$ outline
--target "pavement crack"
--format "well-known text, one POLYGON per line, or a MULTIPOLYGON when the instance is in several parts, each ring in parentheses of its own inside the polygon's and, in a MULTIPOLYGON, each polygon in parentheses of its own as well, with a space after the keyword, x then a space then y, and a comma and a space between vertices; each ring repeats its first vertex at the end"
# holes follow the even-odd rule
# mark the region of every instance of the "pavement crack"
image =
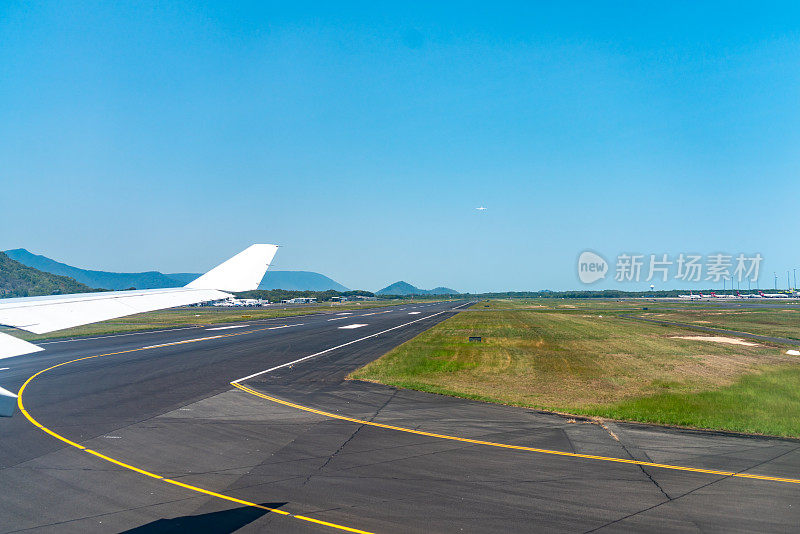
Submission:
POLYGON ((654 484, 667 499, 669 502, 673 499, 660 485, 645 468, 643 465, 638 465, 644 475, 654 484))
MULTIPOLYGON (((597 418, 597 424, 608 433, 610 437, 616 441, 630 459, 637 460, 641 460, 641 458, 633 454, 625 443, 606 423, 602 418, 597 418)), ((648 470, 642 465, 638 465, 642 473, 655 485, 668 501, 673 499, 660 485, 652 476, 648 470)), ((643 451, 641 452, 647 462, 651 462, 651 458, 643 451)))
MULTIPOLYGON (((351 442, 362 429, 369 425, 360 424, 342 444, 330 455, 328 457, 325 462, 318 467, 315 472, 309 473, 305 479, 302 485, 306 485, 314 475, 319 473, 325 469, 336 456, 340 454, 343 449, 351 442)), ((394 389, 391 394, 386 400, 367 421, 373 422, 374 420, 387 405, 395 398, 398 393, 398 389, 394 389)))
POLYGON ((758 467, 765 464, 773 461, 796 451, 800 448, 800 446, 788 450, 781 453, 775 456, 753 465, 749 467, 745 470, 739 472, 744 472, 758 467))
MULTIPOLYGON (((606 527, 620 522, 630 518, 652 510, 675 500, 685 497, 705 488, 709 487, 722 481, 734 478, 733 476, 727 475, 700 486, 675 497, 646 508, 609 522, 584 532, 584 534, 595 532, 606 527)), ((749 467, 748 470, 770 462, 796 451, 800 448, 796 447, 749 467)))

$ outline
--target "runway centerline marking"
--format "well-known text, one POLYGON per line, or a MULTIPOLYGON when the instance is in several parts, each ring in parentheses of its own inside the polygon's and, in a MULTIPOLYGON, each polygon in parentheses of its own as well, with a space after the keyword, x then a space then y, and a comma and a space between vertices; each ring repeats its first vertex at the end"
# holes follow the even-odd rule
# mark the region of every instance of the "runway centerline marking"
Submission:
POLYGON ((235 329, 248 327, 251 325, 247 324, 243 324, 245 325, 237 325, 209 328, 204 329, 207 331, 215 331, 222 330, 235 329))
POLYGON ((442 314, 459 308, 470 303, 467 303, 456 307, 429 315, 379 332, 345 343, 321 351, 280 365, 234 380, 230 384, 235 384, 285 367, 292 366, 297 363, 311 359, 333 351, 383 334, 442 314))
POLYGON ((338 329, 355 329, 360 328, 366 326, 368 326, 368 324, 364 324, 354 323, 356 324, 352 324, 338 327, 338 329))
MULTIPOLYGON (((20 411, 29 422, 44 432, 61 441, 73 447, 121 467, 154 479, 200 493, 236 503, 261 509, 273 513, 312 523, 330 527, 338 530, 362 534, 373 534, 369 532, 288 512, 212 491, 196 486, 177 481, 126 463, 86 447, 67 438, 44 426, 31 416, 24 406, 23 401, 23 393, 32 381, 44 373, 53 369, 77 362, 114 355, 127 354, 159 347, 167 345, 155 345, 96 355, 82 357, 57 364, 41 370, 31 376, 23 383, 18 392, 17 404, 20 411)), ((271 328, 263 328, 190 340, 181 343, 187 343, 229 337, 235 337, 256 332, 276 329, 276 326, 271 328)), ((281 328, 300 325, 286 325, 281 328)))

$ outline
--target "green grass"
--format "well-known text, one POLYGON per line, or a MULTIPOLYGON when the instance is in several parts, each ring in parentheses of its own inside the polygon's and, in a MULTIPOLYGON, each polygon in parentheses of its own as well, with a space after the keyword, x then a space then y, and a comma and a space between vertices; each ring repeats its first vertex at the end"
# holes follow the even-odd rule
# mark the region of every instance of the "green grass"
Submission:
POLYGON ((800 388, 800 358, 785 355, 786 347, 763 344, 754 347, 678 339, 674 336, 699 334, 685 329, 637 322, 619 316, 643 307, 642 303, 567 301, 557 299, 482 302, 427 331, 352 374, 352 378, 363 379, 418 390, 541 409, 666 424, 799 437, 800 393, 783 394, 800 388), (483 336, 482 343, 469 343, 468 336, 483 336))
POLYGON ((628 401, 609 406, 601 406, 578 412, 617 419, 709 429, 721 429, 731 431, 795 437, 800 436, 800 366, 793 365, 768 368, 758 373, 744 375, 732 385, 713 390, 691 394, 665 393, 628 401))

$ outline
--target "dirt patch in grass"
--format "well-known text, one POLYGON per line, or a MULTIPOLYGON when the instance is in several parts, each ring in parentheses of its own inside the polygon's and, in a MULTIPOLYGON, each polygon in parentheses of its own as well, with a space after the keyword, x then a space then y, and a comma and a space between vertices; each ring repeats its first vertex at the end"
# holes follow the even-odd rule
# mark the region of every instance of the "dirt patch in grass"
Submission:
POLYGON ((724 311, 703 309, 685 305, 682 309, 663 310, 663 319, 683 323, 702 324, 717 328, 725 329, 753 334, 787 338, 800 340, 800 318, 796 310, 788 309, 761 308, 745 309, 732 309, 724 311))
POLYGON ((704 341, 718 343, 722 343, 745 346, 759 346, 759 344, 753 342, 745 341, 741 339, 721 336, 672 336, 673 339, 695 340, 700 341, 704 341))

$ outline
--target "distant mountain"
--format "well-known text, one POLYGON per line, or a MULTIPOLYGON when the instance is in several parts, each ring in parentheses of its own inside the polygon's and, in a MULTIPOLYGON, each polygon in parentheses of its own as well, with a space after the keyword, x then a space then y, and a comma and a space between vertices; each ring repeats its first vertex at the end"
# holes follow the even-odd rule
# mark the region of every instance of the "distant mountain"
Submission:
POLYGON ((23 248, 5 251, 8 257, 30 267, 49 273, 70 277, 83 284, 92 287, 114 290, 121 290, 133 287, 140 289, 175 287, 183 284, 157 271, 134 273, 122 273, 88 270, 75 267, 56 261, 41 255, 36 255, 23 248))
MULTIPOLYGON (((259 290, 268 290, 277 289, 297 291, 321 291, 332 290, 344 292, 349 290, 348 288, 326 276, 319 273, 306 271, 272 271, 268 270, 258 287, 259 290)), ((180 282, 180 285, 185 285, 201 275, 194 273, 171 273, 166 276, 180 282)))
POLYGON ((431 290, 423 290, 404 281, 398 281, 376 292, 379 295, 397 295, 401 296, 416 295, 456 295, 460 293, 458 291, 444 287, 438 287, 431 290))
POLYGON ((319 273, 306 271, 270 271, 268 270, 258 288, 266 290, 272 289, 321 291, 332 290, 344 292, 350 289, 328 277, 319 273))
MULTIPOLYGON (((71 277, 88 286, 114 290, 118 290, 131 288, 146 289, 184 286, 201 275, 197 273, 175 273, 165 274, 155 271, 136 273, 119 273, 81 269, 30 252, 25 249, 13 249, 5 252, 9 257, 24 265, 49 273, 71 277)), ((338 291, 348 291, 346 287, 324 275, 315 272, 301 271, 268 271, 260 284, 258 289, 278 289, 323 291, 331 289, 338 291)))
POLYGON ((174 281, 176 287, 183 286, 189 283, 197 278, 202 274, 199 273, 169 273, 165 275, 174 281))
POLYGON ((0 251, 0 297, 19 297, 88 292, 93 291, 93 289, 68 277, 56 275, 32 268, 12 259, 0 251))
POLYGON ((404 281, 398 281, 376 292, 377 295, 403 295, 401 296, 416 294, 421 294, 421 290, 418 288, 404 281))
POLYGON ((456 295, 460 294, 459 292, 450 288, 440 286, 426 292, 429 294, 432 295, 456 295))

